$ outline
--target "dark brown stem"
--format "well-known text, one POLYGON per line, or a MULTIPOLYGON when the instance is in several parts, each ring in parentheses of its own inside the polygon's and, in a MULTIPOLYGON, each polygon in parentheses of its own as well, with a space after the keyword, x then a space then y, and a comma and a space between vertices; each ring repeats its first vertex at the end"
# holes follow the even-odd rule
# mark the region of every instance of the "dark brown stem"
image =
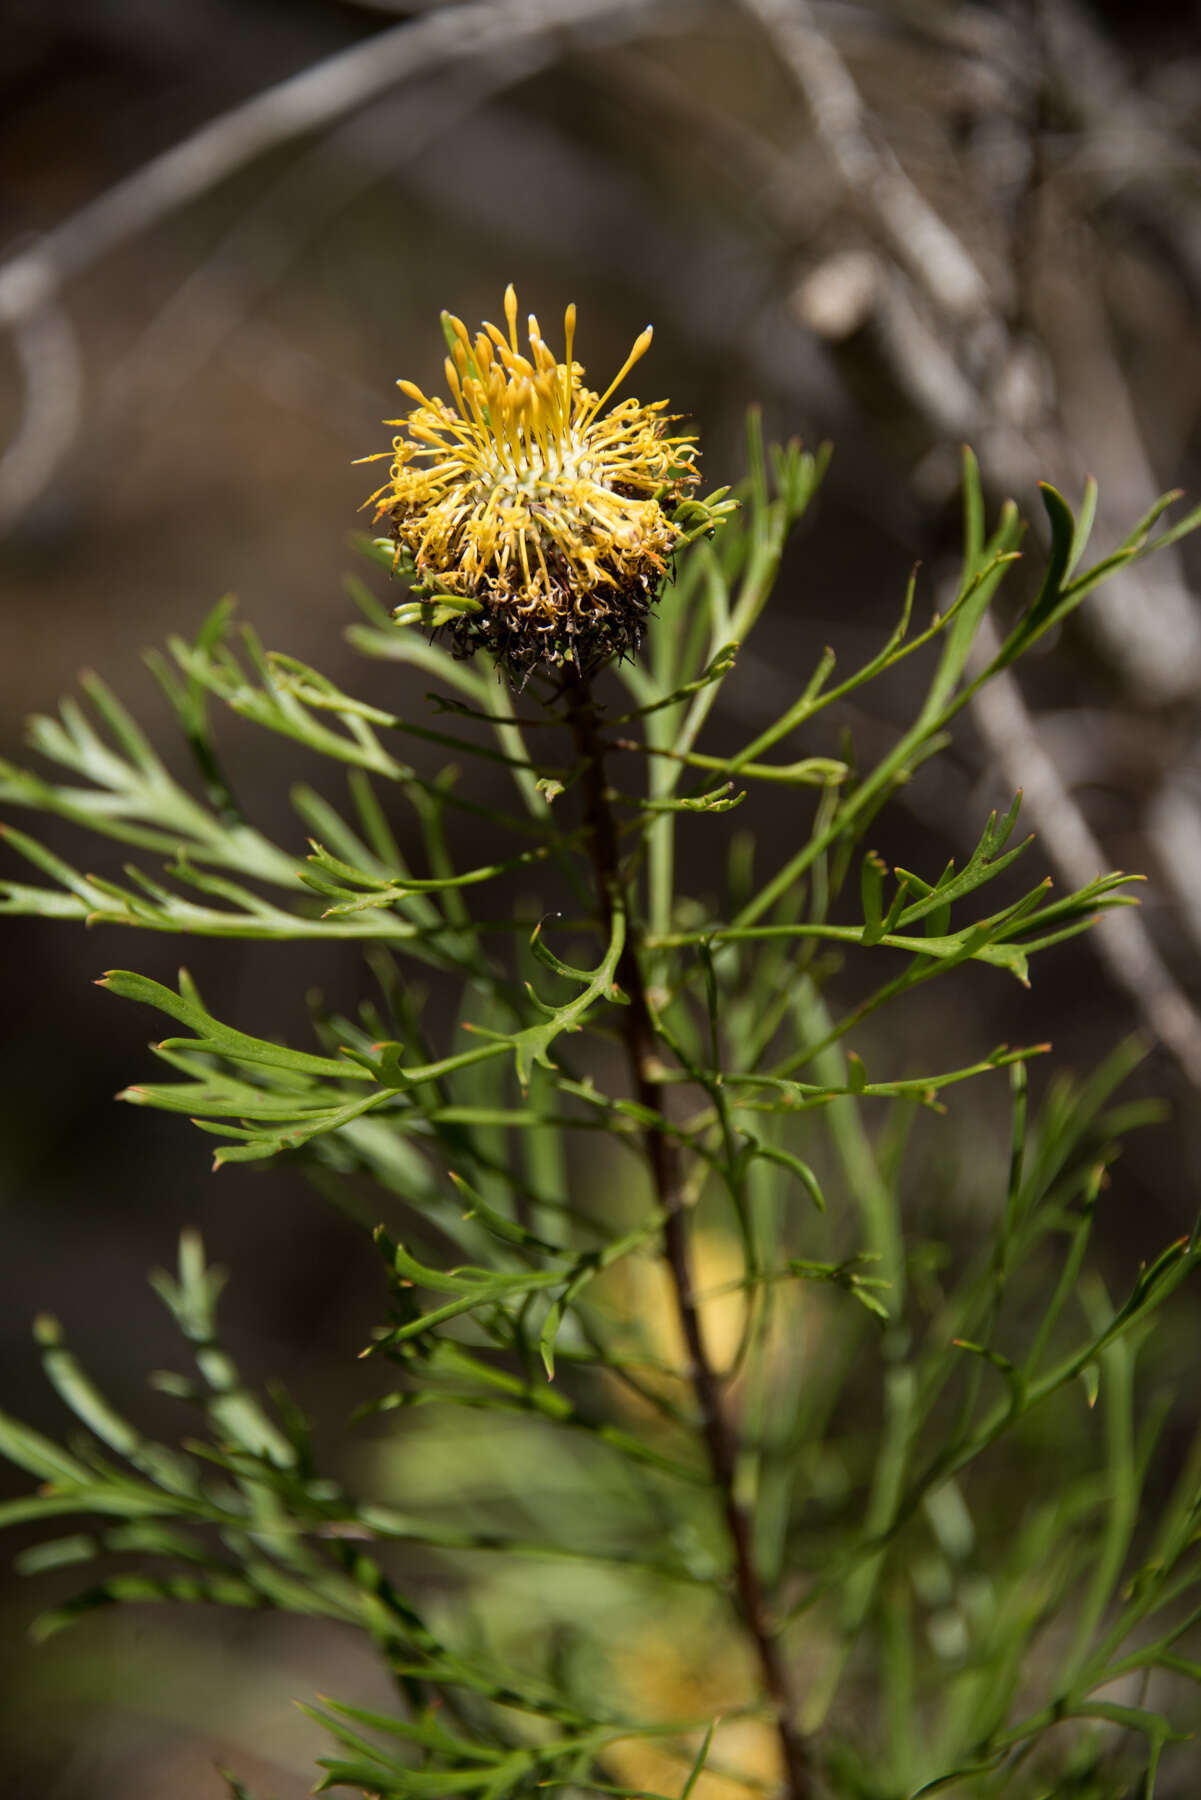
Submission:
MULTIPOLYGON (((737 1441, 726 1413, 721 1385, 705 1346, 693 1282, 680 1147, 672 1136, 652 1124, 645 1132, 645 1146, 664 1220, 663 1240, 688 1358, 686 1372, 696 1403, 713 1480, 718 1493, 733 1552, 736 1601, 740 1617, 752 1641, 766 1692, 774 1709, 789 1800, 812 1800, 815 1790, 806 1744, 797 1726, 790 1678, 774 1631, 753 1554, 751 1518, 735 1492, 737 1441)), ((622 885, 616 826, 606 787, 603 756, 588 679, 576 677, 566 688, 567 713, 582 767, 582 793, 596 881, 606 928, 616 907, 629 910, 622 885)), ((666 1098, 654 1026, 633 931, 629 931, 616 976, 630 1004, 622 1010, 626 1050, 638 1100, 655 1114, 664 1115, 666 1098)))

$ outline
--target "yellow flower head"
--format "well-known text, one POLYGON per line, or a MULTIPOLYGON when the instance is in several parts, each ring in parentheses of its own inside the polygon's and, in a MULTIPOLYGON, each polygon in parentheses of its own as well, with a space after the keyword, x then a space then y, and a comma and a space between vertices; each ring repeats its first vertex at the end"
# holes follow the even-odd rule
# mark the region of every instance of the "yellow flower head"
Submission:
POLYGON ((573 361, 576 308, 566 308, 564 362, 557 361, 530 314, 527 355, 518 348, 516 293, 510 284, 503 300, 508 333, 487 322, 473 341, 461 319, 442 315, 450 352, 444 365, 452 405, 403 379, 397 384, 414 403, 393 443, 389 480, 373 496, 377 521, 388 520, 398 565, 411 574, 418 594, 445 602, 454 648, 463 656, 485 647, 522 677, 537 665, 585 669, 635 648, 674 549, 714 524, 721 511, 689 499, 698 479, 693 438, 667 434, 666 400, 644 404, 630 397, 605 410, 611 396, 652 341, 650 327, 637 338, 621 370, 602 395, 584 385, 584 367, 573 361))

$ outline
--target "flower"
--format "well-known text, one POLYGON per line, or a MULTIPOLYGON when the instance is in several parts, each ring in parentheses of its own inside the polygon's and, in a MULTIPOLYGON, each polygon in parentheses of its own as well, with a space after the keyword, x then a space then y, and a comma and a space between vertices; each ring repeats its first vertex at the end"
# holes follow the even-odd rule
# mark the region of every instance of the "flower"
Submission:
POLYGON ((556 361, 532 313, 528 321, 528 356, 518 349, 516 293, 510 284, 504 298, 507 335, 488 322, 472 341, 461 319, 442 314, 449 349, 444 368, 453 406, 404 379, 397 384, 414 403, 392 445, 389 479, 367 502, 390 527, 395 566, 409 573, 419 596, 442 604, 425 616, 447 626, 458 655, 485 648, 523 679, 536 665, 585 671, 636 648, 674 549, 713 525, 724 508, 689 498, 698 480, 694 439, 668 433, 667 401, 622 400, 605 411, 610 398, 652 342, 650 326, 638 337, 616 378, 601 395, 584 385, 584 368, 573 360, 576 306, 566 308, 564 361, 556 361))

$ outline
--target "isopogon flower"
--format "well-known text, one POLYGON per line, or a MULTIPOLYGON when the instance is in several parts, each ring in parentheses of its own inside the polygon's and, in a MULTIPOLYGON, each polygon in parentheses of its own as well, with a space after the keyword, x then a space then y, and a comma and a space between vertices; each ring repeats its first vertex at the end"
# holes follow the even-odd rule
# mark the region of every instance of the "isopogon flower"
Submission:
POLYGON ((415 406, 397 425, 388 480, 367 502, 389 526, 395 566, 408 574, 418 595, 436 603, 429 616, 445 626, 459 655, 484 647, 523 679, 536 666, 582 670, 634 651, 675 549, 714 525, 725 509, 719 493, 706 502, 695 500, 697 449, 691 435, 670 435, 666 401, 609 400, 652 341, 649 327, 638 337, 618 374, 602 394, 585 385, 583 367, 572 359, 577 309, 566 309, 564 360, 557 361, 532 314, 528 318, 528 355, 518 347, 516 292, 510 284, 503 299, 507 333, 486 322, 473 341, 461 319, 442 314, 449 350, 444 367, 452 404, 402 379, 397 384, 415 406))

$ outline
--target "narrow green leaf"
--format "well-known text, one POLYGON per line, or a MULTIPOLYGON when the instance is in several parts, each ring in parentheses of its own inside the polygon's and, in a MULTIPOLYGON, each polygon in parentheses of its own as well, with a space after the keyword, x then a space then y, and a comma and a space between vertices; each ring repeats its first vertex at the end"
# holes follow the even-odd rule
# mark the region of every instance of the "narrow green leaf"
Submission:
POLYGON ((825 1200, 817 1176, 811 1167, 801 1159, 785 1149, 757 1138, 744 1130, 742 1136, 755 1155, 787 1170, 801 1182, 818 1210, 824 1212, 826 1208, 825 1200))
MULTIPOLYGON (((298 1051, 241 1032, 216 1020, 195 1000, 182 991, 177 993, 148 978, 131 971, 109 970, 99 984, 120 996, 149 1005, 195 1030, 195 1039, 167 1039, 167 1047, 209 1051, 243 1063, 346 1080, 370 1080, 370 1074, 350 1061, 336 1060, 298 1051)), ((181 991, 187 985, 186 971, 180 971, 181 991)))

